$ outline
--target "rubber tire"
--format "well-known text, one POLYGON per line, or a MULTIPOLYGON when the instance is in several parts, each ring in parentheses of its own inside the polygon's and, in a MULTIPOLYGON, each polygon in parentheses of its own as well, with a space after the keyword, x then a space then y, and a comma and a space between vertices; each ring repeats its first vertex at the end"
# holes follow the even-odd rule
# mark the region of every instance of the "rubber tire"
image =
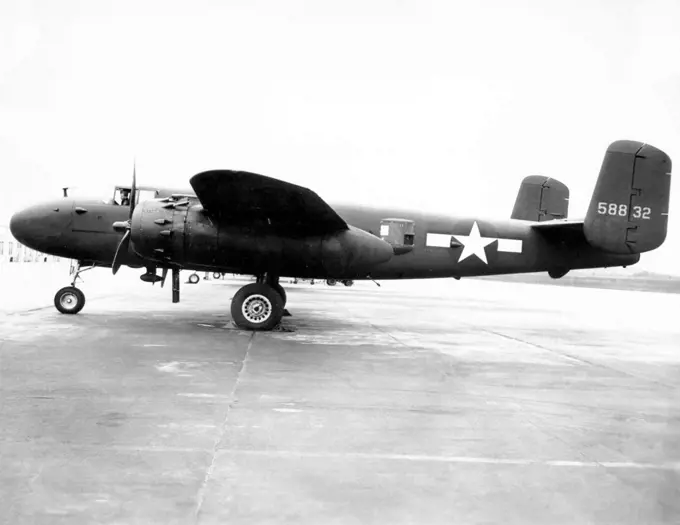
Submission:
POLYGON ((327 279, 326 282, 327 285, 330 286, 336 286, 337 282, 337 280, 335 279, 327 279))
POLYGON ((222 276, 222 274, 218 272, 213 272, 213 279, 220 279, 222 276))
POLYGON ((54 300, 54 305, 59 312, 63 314, 77 314, 82 310, 85 304, 85 294, 79 289, 72 286, 61 288, 55 295, 54 300), (77 298, 76 306, 70 309, 64 307, 61 303, 62 297, 67 294, 72 294, 77 298))
POLYGON ((350 287, 353 286, 354 282, 353 280, 344 280, 343 283, 346 287, 350 287))
POLYGON ((231 307, 231 313, 233 321, 239 328, 256 331, 267 331, 271 330, 278 325, 283 315, 284 308, 282 302, 282 298, 276 290, 270 286, 262 283, 252 283, 241 288, 237 291, 232 300, 231 307), (242 312, 242 307, 247 298, 253 295, 261 295, 267 298, 271 304, 272 310, 270 317, 263 322, 259 323, 254 323, 245 318, 242 312))
POLYGON ((190 274, 188 278, 188 282, 192 284, 197 284, 200 280, 200 276, 197 275, 199 274, 193 273, 191 274, 190 274))
POLYGON ((287 303, 287 295, 284 288, 278 283, 270 286, 281 296, 283 303, 283 304, 284 309, 287 303))

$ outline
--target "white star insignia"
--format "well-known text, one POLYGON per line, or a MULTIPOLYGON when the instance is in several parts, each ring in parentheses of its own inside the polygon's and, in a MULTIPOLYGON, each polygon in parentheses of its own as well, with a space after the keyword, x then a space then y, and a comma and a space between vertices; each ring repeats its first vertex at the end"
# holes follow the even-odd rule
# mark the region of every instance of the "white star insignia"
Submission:
POLYGON ((475 220, 469 236, 461 235, 453 235, 454 238, 464 245, 464 247, 458 262, 460 262, 469 257, 475 255, 486 264, 488 264, 485 251, 485 247, 498 240, 495 238, 481 237, 477 223, 475 220))

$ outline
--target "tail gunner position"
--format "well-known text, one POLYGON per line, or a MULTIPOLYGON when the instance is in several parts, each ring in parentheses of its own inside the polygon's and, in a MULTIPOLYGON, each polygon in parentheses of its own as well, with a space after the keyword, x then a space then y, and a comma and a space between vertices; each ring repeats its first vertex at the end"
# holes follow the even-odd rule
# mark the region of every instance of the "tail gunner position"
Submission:
MULTIPOLYGON (((16 239, 34 250, 79 261, 77 275, 87 267, 112 267, 114 275, 122 264, 146 269, 142 281, 164 283, 168 271, 172 272, 173 302, 179 302, 179 273, 182 269, 255 275, 258 281, 241 288, 232 299, 231 314, 236 325, 251 330, 271 330, 281 319, 287 299, 279 277, 346 280, 369 279, 411 279, 473 276, 547 271, 555 279, 574 269, 632 265, 639 261, 640 254, 657 248, 666 240, 671 172, 671 159, 657 148, 635 141, 616 141, 608 147, 585 219, 567 219, 569 189, 557 180, 536 176, 527 177, 522 183, 510 220, 491 221, 473 217, 439 216, 422 211, 382 210, 353 206, 330 206, 311 190, 273 178, 241 171, 217 170, 199 173, 189 180, 194 192, 184 193, 137 187, 134 176, 128 201, 110 202, 62 199, 30 207, 14 215, 9 226, 16 239)), ((56 293, 55 305, 61 313, 77 314, 84 306, 85 298, 74 282, 56 293)))

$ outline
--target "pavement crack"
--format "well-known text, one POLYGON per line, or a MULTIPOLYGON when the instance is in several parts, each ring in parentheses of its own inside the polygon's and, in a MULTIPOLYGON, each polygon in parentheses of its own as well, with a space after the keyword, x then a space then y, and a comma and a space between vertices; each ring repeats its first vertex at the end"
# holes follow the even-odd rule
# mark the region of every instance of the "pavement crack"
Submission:
POLYGON ((254 331, 249 338, 247 347, 231 393, 224 420, 215 439, 212 451, 211 459, 201 486, 197 495, 197 505, 194 513, 195 523, 199 523, 200 513, 204 502, 208 484, 213 474, 220 444, 226 432, 230 415, 235 399, 236 393, 244 373, 245 373, 250 353, 256 333, 254 331))
POLYGON ((673 390, 676 388, 663 382, 636 374, 631 373, 614 367, 579 357, 565 352, 561 352, 536 343, 488 329, 481 329, 481 331, 506 339, 521 343, 552 354, 561 358, 569 361, 594 367, 609 371, 638 380, 647 381, 659 386, 673 390))

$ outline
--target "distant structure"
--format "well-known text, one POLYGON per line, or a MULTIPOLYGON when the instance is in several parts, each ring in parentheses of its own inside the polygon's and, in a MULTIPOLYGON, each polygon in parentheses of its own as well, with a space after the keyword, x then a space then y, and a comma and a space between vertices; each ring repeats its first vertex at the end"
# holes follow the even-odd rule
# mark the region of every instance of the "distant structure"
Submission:
POLYGON ((12 235, 8 226, 0 225, 0 264, 11 263, 37 263, 60 262, 61 258, 36 251, 27 247, 16 241, 12 235))

